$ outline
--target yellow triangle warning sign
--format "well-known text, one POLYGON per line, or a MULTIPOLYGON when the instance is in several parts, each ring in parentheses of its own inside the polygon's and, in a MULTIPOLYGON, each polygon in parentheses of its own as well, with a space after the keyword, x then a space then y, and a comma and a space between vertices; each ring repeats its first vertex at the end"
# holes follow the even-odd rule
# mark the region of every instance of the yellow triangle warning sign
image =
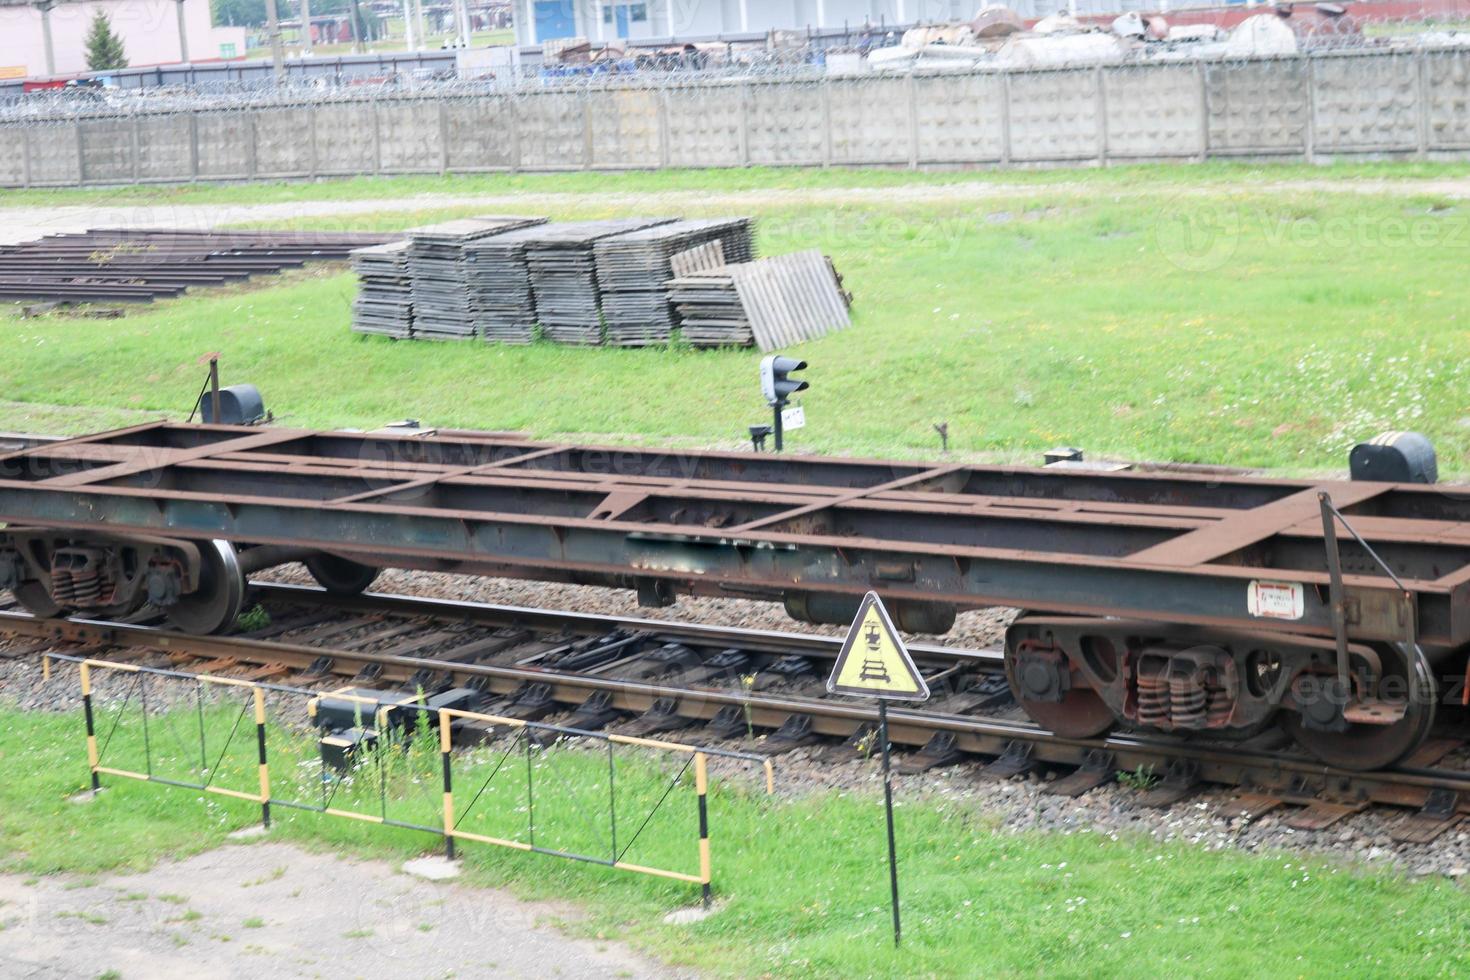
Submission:
POLYGON ((912 660, 877 594, 869 591, 862 601, 827 682, 827 690, 832 693, 866 696, 886 699, 924 701, 931 696, 927 685, 912 660))

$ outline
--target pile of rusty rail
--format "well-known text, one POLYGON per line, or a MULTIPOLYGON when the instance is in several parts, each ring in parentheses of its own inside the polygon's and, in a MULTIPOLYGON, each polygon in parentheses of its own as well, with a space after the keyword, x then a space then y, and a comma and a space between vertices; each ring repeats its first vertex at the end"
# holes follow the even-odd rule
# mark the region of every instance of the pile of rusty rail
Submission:
POLYGON ((0 301, 44 301, 65 303, 142 302, 179 295, 189 288, 218 286, 297 267, 312 261, 345 260, 353 249, 388 242, 399 236, 388 233, 306 232, 290 231, 193 231, 162 229, 95 229, 85 233, 52 235, 35 241, 0 248, 0 301))

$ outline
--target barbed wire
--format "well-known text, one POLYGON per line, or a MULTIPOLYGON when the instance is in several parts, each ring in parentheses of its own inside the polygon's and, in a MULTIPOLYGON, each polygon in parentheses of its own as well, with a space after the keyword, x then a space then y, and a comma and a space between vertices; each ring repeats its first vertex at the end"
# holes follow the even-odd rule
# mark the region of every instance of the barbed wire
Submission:
MULTIPOLYGON (((1470 23, 1422 17, 1363 18, 1349 15, 1278 19, 1290 35, 1275 31, 1265 52, 1221 35, 1202 39, 1146 41, 1099 32, 1067 35, 1095 39, 1085 58, 1049 57, 1044 44, 1026 61, 1004 42, 972 47, 928 45, 900 65, 874 66, 866 56, 897 41, 892 32, 853 32, 844 43, 749 50, 645 55, 579 64, 523 65, 475 78, 458 78, 453 69, 397 71, 387 59, 378 64, 382 70, 368 74, 290 75, 279 85, 266 70, 259 77, 119 90, 84 87, 38 91, 0 98, 0 124, 44 125, 93 120, 322 106, 343 103, 491 98, 517 99, 613 90, 670 92, 742 84, 808 85, 835 78, 847 82, 891 80, 894 75, 938 76, 1024 74, 1094 68, 1114 72, 1199 64, 1214 70, 1241 69, 1261 62, 1361 55, 1409 54, 1448 55, 1470 49, 1470 23)), ((343 61, 338 69, 374 67, 343 61)))

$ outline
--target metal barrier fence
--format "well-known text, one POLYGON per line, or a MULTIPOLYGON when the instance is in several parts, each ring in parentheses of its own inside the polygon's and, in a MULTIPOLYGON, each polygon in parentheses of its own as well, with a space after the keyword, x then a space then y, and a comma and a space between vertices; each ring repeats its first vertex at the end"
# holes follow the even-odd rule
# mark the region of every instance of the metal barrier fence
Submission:
POLYGON ((698 885, 706 902, 712 895, 708 764, 713 757, 760 765, 768 794, 774 791, 773 767, 768 756, 582 729, 428 704, 426 694, 369 696, 352 688, 324 693, 256 680, 184 672, 50 653, 42 661, 48 678, 53 660, 78 665, 91 787, 99 791, 104 776, 156 783, 259 804, 262 826, 270 827, 273 806, 438 835, 451 859, 460 840, 558 857, 698 885), (693 785, 697 834, 697 871, 660 866, 659 857, 672 857, 672 845, 653 845, 654 858, 632 860, 633 850, 680 785, 693 785), (666 771, 619 780, 619 746, 683 760, 666 771), (357 723, 350 737, 323 734, 314 724, 322 704, 356 704, 357 723), (568 752, 573 762, 565 774, 548 765, 548 749, 568 739, 601 743, 601 752, 568 752), (115 672, 128 682, 124 693, 99 706, 95 681, 100 672, 115 672), (455 750, 455 724, 478 726, 488 753, 477 759, 480 748, 455 750), (296 728, 278 714, 294 701, 300 708, 296 728), (187 709, 199 745, 180 731, 180 719, 187 709), (130 739, 119 737, 131 706, 137 709, 130 739), (514 792, 505 791, 511 770, 525 771, 514 792), (241 734, 247 718, 253 718, 254 740, 241 734), (175 684, 160 703, 159 684, 175 684), (503 806, 480 806, 493 797, 503 806))

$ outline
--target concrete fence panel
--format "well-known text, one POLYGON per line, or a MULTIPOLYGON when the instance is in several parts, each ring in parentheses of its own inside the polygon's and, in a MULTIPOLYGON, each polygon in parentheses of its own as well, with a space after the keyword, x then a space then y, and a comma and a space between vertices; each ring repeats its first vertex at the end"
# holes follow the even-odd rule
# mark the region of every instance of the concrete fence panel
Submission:
POLYGON ((664 165, 662 146, 662 94, 654 90, 640 89, 610 90, 589 92, 585 106, 591 133, 591 165, 595 168, 657 168, 664 165))
POLYGON ((136 131, 131 121, 107 119, 82 121, 78 135, 82 182, 126 183, 137 179, 136 160, 136 131))
POLYGON ((878 165, 909 164, 912 150, 912 87, 908 79, 895 78, 876 81, 835 80, 824 86, 826 127, 830 135, 827 162, 844 165, 878 165))
POLYGON ((990 73, 912 78, 916 153, 914 163, 951 164, 1001 163, 1008 158, 1008 134, 1006 79, 1003 75, 990 73))
POLYGON ((1201 73, 1195 65, 1159 65, 1140 69, 1104 70, 1101 75, 1106 126, 1106 158, 1110 161, 1203 159, 1206 152, 1201 73))
POLYGON ((1419 59, 1411 52, 1317 58, 1313 64, 1313 144, 1315 153, 1370 154, 1398 154, 1418 152, 1420 145, 1420 128, 1417 110, 1420 81, 1419 59))
POLYGON ((325 104, 314 112, 316 156, 316 174, 321 175, 348 175, 378 172, 381 168, 378 153, 377 123, 372 104, 368 103, 325 104))
POLYGON ((380 173, 411 173, 440 172, 443 168, 443 125, 437 100, 412 99, 400 101, 381 101, 371 104, 376 115, 380 173))
POLYGON ((1099 69, 1072 69, 1014 74, 1010 77, 1009 117, 1010 121, 1010 159, 1015 162, 1056 163, 1098 159, 1107 134, 1101 125, 1103 114, 1099 69))
POLYGON ((27 127, 16 125, 0 126, 0 186, 22 187, 29 184, 28 145, 29 136, 27 127))
POLYGON ((517 148, 516 119, 513 105, 505 98, 468 98, 447 100, 442 106, 450 139, 448 145, 448 165, 450 170, 460 172, 509 170, 517 166, 517 148))
POLYGON ((265 177, 291 177, 310 176, 313 171, 314 156, 312 114, 313 110, 305 108, 273 108, 253 112, 255 162, 254 175, 265 177))
POLYGON ((404 92, 374 100, 346 91, 318 103, 271 104, 268 97, 229 108, 153 110, 147 101, 107 115, 17 119, 2 126, 9 137, 0 148, 0 186, 8 187, 487 170, 537 171, 762 165, 807 166, 941 166, 1110 164, 1133 161, 1263 158, 1323 161, 1346 155, 1459 160, 1470 154, 1470 51, 1349 52, 1227 61, 1130 64, 1122 66, 803 79, 669 79, 666 85, 470 93, 404 92))
POLYGON ((749 104, 747 118, 748 162, 759 165, 822 165, 826 156, 822 82, 762 82, 751 85, 748 92, 749 104))
POLYGON ((1470 52, 1454 51, 1429 53, 1424 56, 1425 102, 1423 113, 1427 147, 1431 152, 1464 151, 1470 148, 1470 52))
POLYGON ((198 153, 197 176, 208 179, 225 179, 246 178, 254 175, 255 155, 253 131, 253 118, 251 114, 227 111, 194 114, 197 129, 198 153))
POLYGON ((59 125, 55 124, 34 126, 29 129, 29 156, 33 185, 78 185, 81 180, 78 132, 77 123, 59 125))
POLYGON ((1208 65, 1206 74, 1209 121, 1209 143, 1212 156, 1302 156, 1311 154, 1309 118, 1310 100, 1310 72, 1303 58, 1284 58, 1208 65))
POLYGON ((194 120, 192 115, 172 115, 168 116, 141 116, 136 118, 138 155, 138 176, 140 180, 162 181, 177 180, 181 174, 192 175, 194 166, 193 133, 194 120))
POLYGON ((747 144, 744 133, 749 110, 744 83, 673 87, 667 91, 667 114, 669 165, 676 167, 704 167, 739 166, 746 162, 743 149, 747 144))
POLYGON ((581 168, 588 163, 587 120, 583 105, 583 96, 579 93, 545 92, 513 99, 516 115, 516 127, 519 137, 520 167, 529 170, 564 170, 581 168))

